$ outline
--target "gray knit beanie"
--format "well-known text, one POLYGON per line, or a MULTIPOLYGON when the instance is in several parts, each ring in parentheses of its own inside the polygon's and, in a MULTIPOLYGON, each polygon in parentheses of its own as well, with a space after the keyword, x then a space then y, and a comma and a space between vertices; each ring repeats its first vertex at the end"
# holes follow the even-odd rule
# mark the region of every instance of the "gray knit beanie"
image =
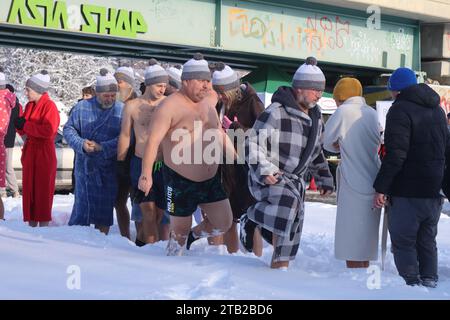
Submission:
POLYGON ((122 80, 126 82, 131 86, 133 87, 135 83, 135 75, 134 71, 131 67, 127 66, 123 66, 121 67, 120 67, 115 71, 114 76, 115 77, 117 81, 122 80))
POLYGON ((117 82, 115 78, 106 68, 102 68, 100 71, 100 75, 96 77, 96 90, 95 88, 96 93, 113 92, 117 92, 118 90, 118 86, 117 82))
POLYGON ((196 53, 193 58, 188 61, 184 64, 182 73, 181 80, 189 80, 193 79, 202 80, 206 80, 211 81, 211 74, 210 70, 208 66, 208 62, 206 61, 201 53, 196 53))
POLYGON ((325 87, 326 80, 324 75, 320 68, 317 65, 317 60, 313 57, 308 57, 303 65, 298 68, 293 78, 292 85, 293 88, 304 89, 311 89, 315 90, 324 91, 325 87))
POLYGON ((26 87, 31 89, 40 94, 42 94, 48 91, 50 84, 50 77, 47 71, 43 70, 39 73, 34 75, 30 78, 28 79, 26 83, 26 87))
POLYGON ((145 80, 145 85, 147 86, 156 84, 161 83, 166 83, 166 85, 169 81, 169 76, 164 68, 161 67, 156 59, 150 59, 149 64, 149 65, 146 69, 144 76, 145 80))
POLYGON ((216 71, 214 71, 212 78, 212 83, 213 87, 216 91, 223 92, 232 90, 236 89, 240 86, 240 82, 238 74, 230 67, 221 62, 216 64, 216 71))
POLYGON ((181 80, 182 70, 182 66, 180 65, 176 65, 167 69, 168 77, 169 75, 169 84, 175 88, 177 89, 181 89, 182 84, 181 80))

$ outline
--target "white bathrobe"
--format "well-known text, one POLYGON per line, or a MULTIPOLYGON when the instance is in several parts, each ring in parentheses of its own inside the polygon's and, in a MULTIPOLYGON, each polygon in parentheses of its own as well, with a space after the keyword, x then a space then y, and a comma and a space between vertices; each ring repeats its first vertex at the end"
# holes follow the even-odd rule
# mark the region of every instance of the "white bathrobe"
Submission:
POLYGON ((373 183, 380 167, 380 161, 378 155, 378 149, 381 141, 380 128, 376 111, 367 105, 363 97, 351 97, 345 101, 329 119, 325 125, 324 140, 324 148, 332 152, 340 152, 341 160, 337 172, 337 210, 335 234, 335 257, 340 260, 359 261, 372 261, 378 259, 378 248, 380 209, 371 209, 374 195, 373 183), (335 143, 339 144, 339 148, 334 147, 335 143))

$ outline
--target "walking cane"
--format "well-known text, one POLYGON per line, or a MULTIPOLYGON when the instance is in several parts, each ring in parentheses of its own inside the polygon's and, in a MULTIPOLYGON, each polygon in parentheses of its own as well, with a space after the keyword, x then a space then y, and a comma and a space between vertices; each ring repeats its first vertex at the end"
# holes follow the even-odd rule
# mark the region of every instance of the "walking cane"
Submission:
POLYGON ((384 211, 383 219, 382 232, 381 246, 382 252, 381 260, 382 266, 381 265, 382 270, 383 272, 385 268, 385 264, 387 249, 387 244, 388 224, 388 214, 389 208, 387 202, 383 209, 384 211))

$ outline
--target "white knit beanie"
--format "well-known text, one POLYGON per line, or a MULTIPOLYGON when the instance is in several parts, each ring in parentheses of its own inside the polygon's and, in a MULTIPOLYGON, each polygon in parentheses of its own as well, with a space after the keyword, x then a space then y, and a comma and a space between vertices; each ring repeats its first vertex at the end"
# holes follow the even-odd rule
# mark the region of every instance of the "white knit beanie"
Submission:
POLYGON ((237 89, 240 85, 239 77, 237 73, 230 67, 221 62, 216 64, 216 70, 213 74, 212 79, 212 83, 213 87, 216 91, 223 92, 235 89, 237 89))
POLYGON ((169 84, 174 87, 178 89, 180 89, 182 84, 181 81, 182 70, 182 66, 180 65, 176 65, 167 69, 167 71, 169 78, 169 84))
POLYGON ((117 92, 118 90, 118 86, 117 82, 115 78, 106 68, 102 68, 100 71, 100 75, 96 77, 96 89, 95 89, 97 93, 112 92, 117 92))
POLYGON ((305 63, 300 66, 295 73, 292 83, 292 88, 305 89, 311 89, 315 90, 324 91, 325 89, 325 84, 326 80, 324 75, 320 68, 317 65, 317 60, 313 57, 308 57, 305 62, 305 63))
POLYGON ((6 85, 8 84, 8 81, 4 73, 4 70, 1 66, 0 69, 0 89, 6 89, 6 85))
POLYGON ((149 65, 146 69, 144 76, 145 80, 145 85, 147 86, 156 84, 161 83, 168 83, 169 81, 169 76, 165 69, 161 67, 156 59, 150 59, 149 64, 149 65))
POLYGON ((181 80, 189 80, 193 79, 202 80, 206 80, 211 81, 211 74, 210 70, 208 66, 208 62, 206 61, 201 53, 196 53, 193 58, 187 61, 183 66, 183 70, 181 80))
POLYGON ((120 67, 115 71, 114 76, 115 77, 117 81, 122 80, 126 82, 131 86, 134 86, 135 82, 135 75, 134 71, 131 67, 127 66, 123 66, 121 67, 120 67))
POLYGON ((31 89, 40 94, 42 94, 48 91, 50 84, 50 77, 47 71, 43 70, 39 73, 34 75, 30 78, 28 79, 26 83, 26 87, 31 89))

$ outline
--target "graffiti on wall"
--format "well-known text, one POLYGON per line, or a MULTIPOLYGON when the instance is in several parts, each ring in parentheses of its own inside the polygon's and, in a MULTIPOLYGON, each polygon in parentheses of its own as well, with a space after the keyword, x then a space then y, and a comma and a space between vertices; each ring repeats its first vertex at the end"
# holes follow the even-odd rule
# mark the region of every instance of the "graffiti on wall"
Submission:
POLYGON ((387 42, 391 47, 392 48, 398 51, 408 51, 412 49, 412 37, 406 34, 403 28, 401 28, 396 32, 390 32, 388 36, 387 42))
POLYGON ((357 59, 361 59, 373 63, 378 63, 382 56, 382 50, 380 45, 378 45, 378 41, 370 38, 365 32, 359 31, 356 36, 352 37, 349 42, 349 44, 346 49, 346 50, 350 57, 357 59))
POLYGON ((251 15, 247 10, 238 8, 230 8, 228 11, 228 22, 229 34, 233 37, 238 36, 255 39, 261 42, 264 47, 272 47, 284 50, 288 48, 306 49, 310 52, 320 56, 326 50, 331 50, 344 47, 350 34, 351 23, 338 16, 314 15, 307 18, 305 25, 288 23, 282 20, 278 20, 269 14, 257 15, 251 15))

